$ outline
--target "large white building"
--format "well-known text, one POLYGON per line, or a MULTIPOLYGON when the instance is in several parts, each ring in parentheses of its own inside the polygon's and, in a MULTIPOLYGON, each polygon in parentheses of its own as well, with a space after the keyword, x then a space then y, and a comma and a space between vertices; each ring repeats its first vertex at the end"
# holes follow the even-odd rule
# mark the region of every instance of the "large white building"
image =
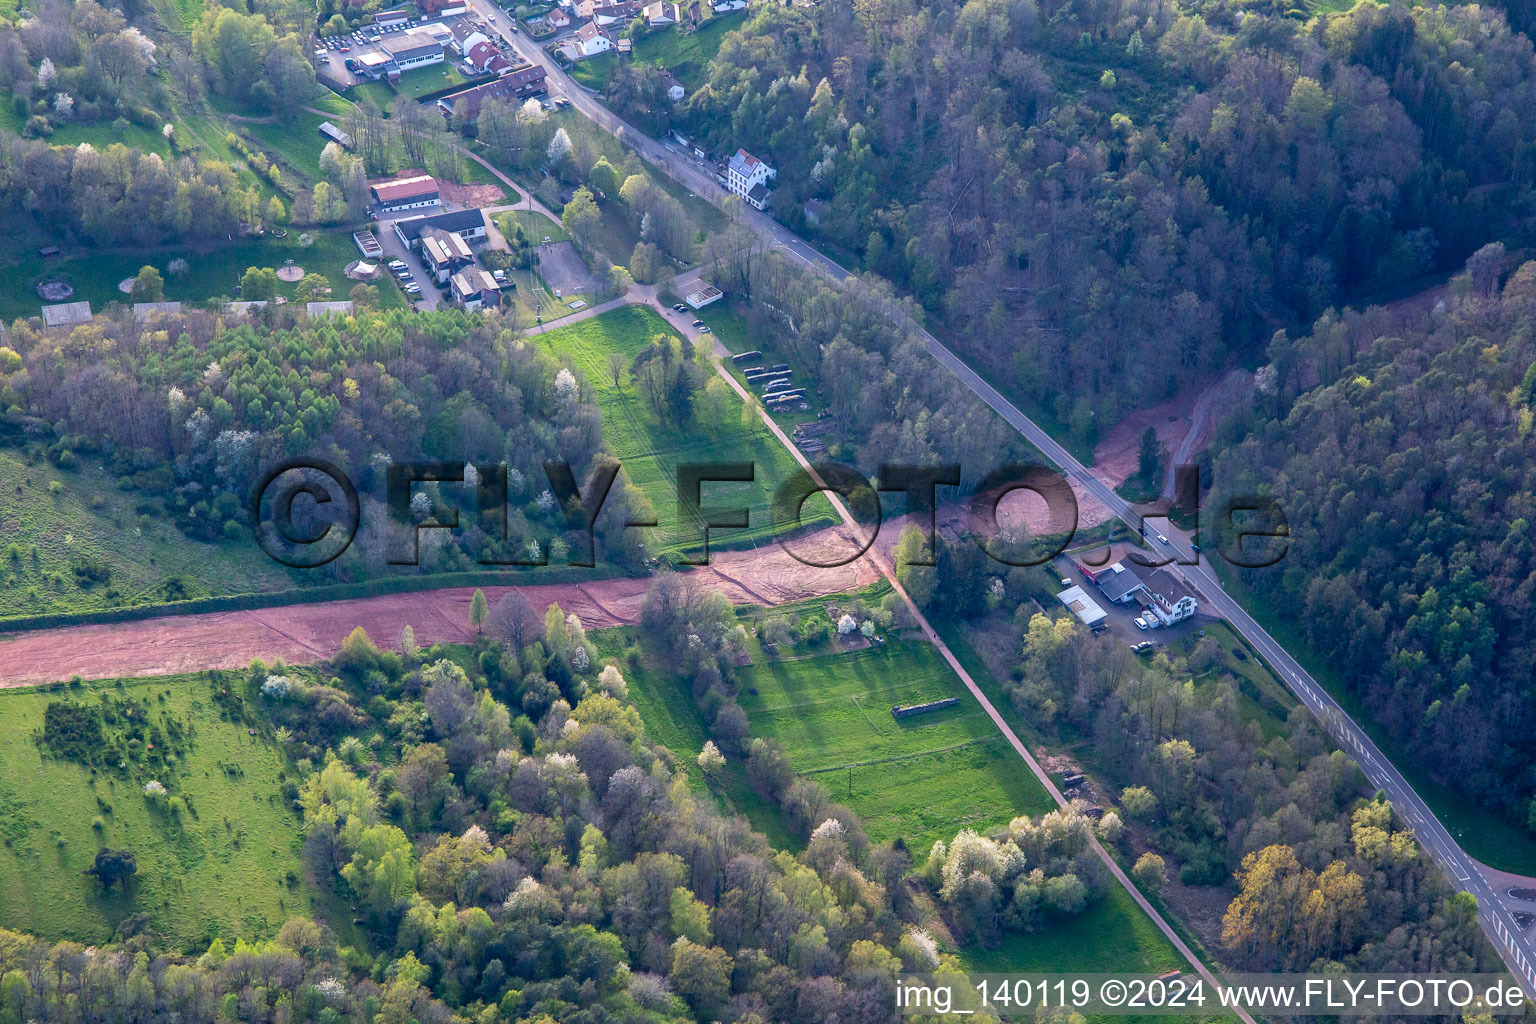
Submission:
POLYGON ((397 68, 401 71, 441 63, 444 59, 444 48, 442 43, 430 33, 415 28, 380 44, 380 48, 387 53, 397 68))
POLYGON ((767 205, 769 194, 767 183, 776 177, 776 170, 740 148, 728 163, 726 175, 726 188, 761 210, 767 205))

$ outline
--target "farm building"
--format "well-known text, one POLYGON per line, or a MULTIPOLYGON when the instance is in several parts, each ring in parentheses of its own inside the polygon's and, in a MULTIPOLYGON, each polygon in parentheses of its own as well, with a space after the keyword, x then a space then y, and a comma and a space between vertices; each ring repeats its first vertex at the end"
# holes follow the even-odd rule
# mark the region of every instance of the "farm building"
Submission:
POLYGON ((166 314, 179 314, 182 309, 182 303, 178 301, 163 301, 161 302, 154 302, 134 303, 132 307, 133 316, 136 321, 143 321, 155 315, 166 314))
POLYGON ((958 698, 951 697, 908 706, 896 705, 891 708, 892 716, 899 719, 959 705, 958 698))
POLYGON ((349 150, 353 147, 353 140, 349 133, 343 131, 330 122, 323 122, 319 127, 320 134, 349 150))
POLYGON ((45 327, 53 328, 71 326, 89 321, 93 314, 88 301, 75 301, 41 306, 41 316, 45 327))
POLYGON ((1076 616, 1083 625, 1091 629, 1103 623, 1107 616, 1105 611, 1079 586, 1074 585, 1062 591, 1057 595, 1062 604, 1076 616))
POLYGON ((440 205, 439 189, 435 179, 427 174, 381 182, 371 185, 371 191, 380 213, 440 205))

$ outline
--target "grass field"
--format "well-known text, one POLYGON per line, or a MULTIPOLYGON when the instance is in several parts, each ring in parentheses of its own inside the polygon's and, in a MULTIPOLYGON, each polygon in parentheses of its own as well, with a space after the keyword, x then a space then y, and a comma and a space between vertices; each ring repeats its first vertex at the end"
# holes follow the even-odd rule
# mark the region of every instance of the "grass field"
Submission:
POLYGON ((931 645, 890 637, 884 644, 846 652, 835 640, 819 654, 782 660, 759 659, 741 672, 741 703, 750 720, 752 735, 776 738, 800 773, 813 776, 861 816, 871 837, 879 842, 902 837, 921 860, 936 839, 951 839, 960 828, 991 829, 1021 814, 1041 814, 1055 805, 1012 752, 1003 737, 931 645), (960 698, 960 705, 899 721, 890 714, 891 705, 918 703, 952 697, 960 698))
POLYGON ((331 119, 300 110, 291 119, 268 124, 254 123, 243 123, 238 126, 239 131, 253 137, 269 156, 275 155, 313 181, 321 177, 319 158, 328 140, 319 133, 319 124, 331 119))
POLYGON ((635 41, 633 59, 638 62, 654 63, 668 70, 691 94, 704 84, 708 76, 709 66, 727 33, 741 27, 746 21, 746 12, 731 12, 708 19, 697 31, 685 34, 672 27, 646 34, 635 41))
POLYGON ((552 242, 566 241, 568 236, 561 225, 536 211, 524 210, 511 210, 496 214, 494 219, 505 237, 512 237, 514 225, 521 225, 532 242, 537 243, 547 238, 552 242))
POLYGON ((281 589, 297 585, 300 577, 272 561, 253 542, 212 545, 190 540, 170 523, 137 515, 138 496, 119 490, 98 464, 84 459, 76 472, 65 471, 44 461, 30 466, 13 450, 0 448, 0 522, 6 543, 0 549, 0 617, 91 610, 164 601, 164 581, 179 576, 189 597, 281 589), (110 580, 84 588, 71 569, 78 559, 98 560, 111 569, 110 580), (57 494, 49 493, 53 480, 63 485, 57 494))
MULTIPOLYGON (((769 505, 776 487, 793 472, 791 457, 760 425, 749 428, 742 426, 740 401, 731 395, 728 415, 720 423, 693 422, 683 426, 661 422, 639 394, 626 371, 621 389, 616 391, 607 375, 607 354, 616 352, 629 362, 659 334, 675 336, 666 323, 648 307, 626 307, 540 336, 539 342, 558 356, 566 356, 585 374, 604 413, 606 447, 621 462, 625 473, 655 504, 660 527, 651 534, 663 555, 675 555, 687 548, 697 557, 697 544, 682 544, 677 531, 676 470, 683 462, 750 461, 756 466, 754 482, 704 484, 703 507, 749 507, 750 527, 740 530, 711 530, 711 547, 740 546, 770 537, 774 532, 769 505)), ((835 522, 831 506, 819 495, 806 502, 802 519, 808 526, 835 522)))
MULTIPOLYGON (((15 261, 0 283, 0 318, 36 316, 42 303, 35 290, 39 280, 65 279, 76 288, 75 300, 87 300, 98 313, 110 301, 129 301, 117 285, 145 264, 156 266, 165 278, 166 300, 200 302, 221 296, 233 296, 234 288, 247 267, 280 267, 290 258, 306 270, 327 276, 340 298, 353 286, 343 274, 346 265, 359 257, 349 229, 310 230, 311 245, 302 245, 303 230, 290 229, 287 238, 244 239, 222 244, 211 242, 156 247, 152 249, 99 252, 44 262, 34 248, 13 249, 15 261), (166 273, 170 261, 180 256, 187 260, 190 270, 178 279, 166 273)), ((403 298, 395 288, 379 287, 380 305, 403 305, 403 298)), ((294 284, 279 284, 280 294, 291 295, 294 284)))
POLYGON ((282 757, 268 741, 218 716, 207 675, 192 675, 128 683, 121 688, 106 683, 48 693, 34 689, 0 690, 0 718, 6 723, 8 740, 0 749, 0 925, 50 938, 96 943, 109 939, 121 918, 140 912, 149 914, 154 928, 187 950, 203 949, 211 936, 269 937, 288 917, 311 912, 299 860, 299 821, 280 796, 282 757), (188 799, 190 810, 178 816, 149 806, 142 792, 143 781, 130 771, 116 777, 43 754, 31 737, 41 729, 47 704, 65 698, 94 704, 102 692, 147 703, 152 721, 172 719, 192 727, 174 778, 156 780, 188 799), (133 851, 139 870, 127 894, 119 888, 104 896, 95 880, 83 874, 102 845, 133 851))

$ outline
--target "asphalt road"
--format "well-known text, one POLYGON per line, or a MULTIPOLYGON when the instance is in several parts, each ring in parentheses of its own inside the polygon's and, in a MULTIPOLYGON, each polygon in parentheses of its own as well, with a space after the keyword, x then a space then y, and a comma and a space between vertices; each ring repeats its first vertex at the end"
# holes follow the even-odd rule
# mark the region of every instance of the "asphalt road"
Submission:
MULTIPOLYGON (((1384 792, 1453 885, 1477 897, 1480 922, 1501 957, 1532 998, 1536 998, 1536 943, 1521 933, 1502 897, 1409 784, 1337 702, 1254 620, 1225 591, 1213 572, 1192 553, 1190 537, 1169 523, 1159 530, 1170 539, 1166 545, 1153 541, 1154 550, 1177 560, 1167 568, 1195 589, 1209 610, 1219 615, 1263 655, 1284 682, 1355 759, 1371 784, 1384 792)), ((715 181, 712 170, 636 130, 591 96, 534 43, 506 33, 506 13, 501 12, 492 26, 528 60, 545 66, 549 82, 563 92, 579 111, 635 149, 644 158, 699 195, 718 202, 725 194, 715 181)), ((966 363, 893 303, 887 313, 922 336, 930 354, 1086 491, 1139 533, 1143 518, 1056 441, 979 376, 966 363)), ((850 273, 768 216, 746 207, 745 220, 776 247, 833 280, 842 282, 850 273)), ((487 0, 469 0, 469 6, 484 18, 497 9, 487 0)))

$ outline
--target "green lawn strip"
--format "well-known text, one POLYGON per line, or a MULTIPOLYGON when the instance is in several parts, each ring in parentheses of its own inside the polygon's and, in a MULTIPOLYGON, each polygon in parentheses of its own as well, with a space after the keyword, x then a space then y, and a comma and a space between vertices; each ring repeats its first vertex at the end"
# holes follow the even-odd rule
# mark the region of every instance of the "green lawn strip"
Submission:
POLYGON ((617 62, 617 55, 613 53, 603 53, 592 57, 584 58, 573 63, 569 70, 571 77, 579 84, 589 89, 600 92, 606 89, 617 62))
POLYGON ((0 925, 52 938, 95 943, 109 940, 119 920, 138 912, 149 913, 153 927, 188 951, 203 948, 211 937, 270 937, 288 917, 308 915, 312 910, 299 859, 300 821, 280 796, 282 757, 268 736, 249 736, 244 725, 222 720, 213 704, 207 675, 185 675, 114 685, 0 691, 0 710, 10 741, 0 745, 0 889, 0 925), (148 805, 141 788, 148 779, 135 765, 112 775, 42 754, 31 737, 40 732, 48 703, 65 699, 95 703, 99 691, 148 703, 153 722, 167 716, 192 725, 183 760, 169 778, 156 780, 187 799, 191 810, 178 818, 148 805), (102 845, 134 852, 139 870, 127 894, 118 888, 104 895, 93 878, 83 874, 102 845))
POLYGON ((526 236, 536 245, 547 238, 552 242, 559 242, 567 240, 568 236, 560 223, 535 210, 513 210, 501 212, 495 215, 497 226, 509 240, 513 233, 513 225, 522 225, 526 236))
POLYGON ((44 141, 55 146, 75 147, 83 143, 88 143, 98 150, 104 150, 113 144, 120 144, 156 154, 168 159, 172 156, 170 145, 159 130, 131 122, 120 126, 114 121, 104 121, 92 124, 73 122, 58 123, 44 141))
MULTIPOLYGON (((637 487, 641 488, 655 505, 660 528, 651 533, 661 552, 669 556, 697 548, 697 527, 680 533, 677 520, 676 475, 680 463, 717 461, 751 461, 755 466, 753 482, 704 484, 703 507, 748 507, 750 524, 747 529, 711 530, 711 547, 739 546, 765 540, 776 533, 770 510, 774 490, 795 470, 790 456, 764 429, 742 427, 739 401, 732 399, 732 412, 722 424, 662 424, 644 402, 626 372, 622 390, 614 390, 607 368, 607 354, 616 352, 628 363, 658 334, 675 335, 671 328, 650 308, 630 306, 539 336, 539 342, 557 355, 567 356, 586 376, 605 415, 605 444, 637 487)), ((809 526, 830 525, 836 521, 830 504, 819 494, 806 502, 801 520, 809 526)))
POLYGON ((1277 613, 1218 558, 1210 561, 1228 595, 1234 599, 1332 695, 1346 713, 1361 726, 1467 853, 1490 867, 1519 874, 1536 875, 1536 839, 1468 796, 1432 779, 1420 767, 1413 753, 1383 730, 1361 703, 1358 693, 1346 687, 1336 670, 1307 646, 1293 622, 1277 613))

